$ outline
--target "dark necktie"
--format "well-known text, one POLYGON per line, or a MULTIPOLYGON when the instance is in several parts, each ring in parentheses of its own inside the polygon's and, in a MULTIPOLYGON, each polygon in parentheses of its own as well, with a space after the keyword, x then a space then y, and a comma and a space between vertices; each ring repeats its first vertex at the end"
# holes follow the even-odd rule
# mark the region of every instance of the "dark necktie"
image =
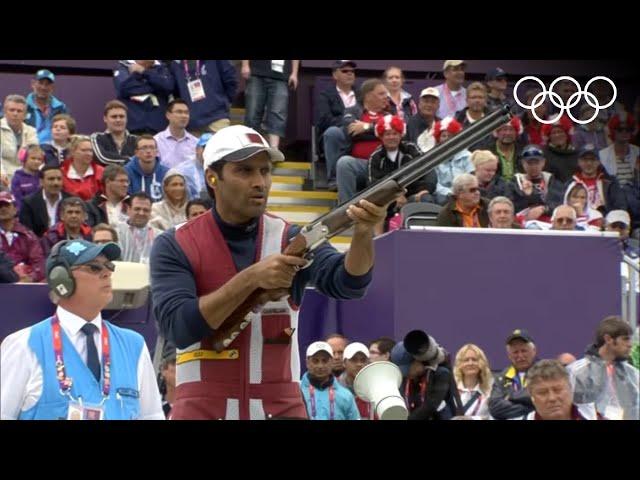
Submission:
POLYGON ((86 323, 81 330, 86 335, 87 349, 87 365, 90 370, 98 382, 100 382, 101 370, 100 362, 93 335, 98 331, 98 327, 90 323, 86 323))

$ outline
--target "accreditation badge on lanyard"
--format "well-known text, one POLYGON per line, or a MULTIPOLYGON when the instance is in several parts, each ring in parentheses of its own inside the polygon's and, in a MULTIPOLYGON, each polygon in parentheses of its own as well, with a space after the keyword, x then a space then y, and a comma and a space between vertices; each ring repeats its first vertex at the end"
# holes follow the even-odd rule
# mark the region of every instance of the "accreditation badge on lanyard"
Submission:
POLYGON ((187 86, 192 103, 205 99, 206 97, 203 84, 200 78, 200 60, 196 60, 196 73, 195 71, 196 78, 192 81, 189 73, 188 64, 187 60, 183 60, 183 64, 187 81, 187 86))
POLYGON ((83 403, 81 397, 77 401, 73 400, 69 402, 69 406, 67 420, 104 420, 104 405, 91 405, 83 403))
POLYGON ((110 380, 110 348, 108 331, 105 325, 103 326, 101 335, 102 345, 103 382, 102 389, 103 398, 100 404, 90 404, 83 402, 82 397, 74 398, 71 394, 72 379, 66 375, 62 347, 62 336, 60 324, 57 315, 54 315, 51 321, 56 370, 56 376, 58 381, 61 394, 69 398, 69 404, 66 420, 104 420, 104 404, 109 395, 111 383, 110 380))

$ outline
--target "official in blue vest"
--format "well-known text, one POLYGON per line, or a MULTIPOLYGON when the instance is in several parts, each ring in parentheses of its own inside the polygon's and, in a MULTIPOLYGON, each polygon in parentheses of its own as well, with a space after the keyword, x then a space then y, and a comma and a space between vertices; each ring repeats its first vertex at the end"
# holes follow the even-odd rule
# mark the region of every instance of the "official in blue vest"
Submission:
POLYGON ((99 245, 83 240, 67 240, 54 245, 46 265, 47 279, 50 289, 50 298, 58 305, 54 315, 32 326, 9 335, 0 346, 1 377, 0 384, 1 399, 0 408, 1 419, 39 420, 72 419, 92 420, 133 419, 164 419, 160 397, 150 356, 142 336, 134 331, 117 327, 102 319, 101 311, 112 299, 111 275, 115 268, 112 261, 120 257, 120 247, 114 243, 99 245))

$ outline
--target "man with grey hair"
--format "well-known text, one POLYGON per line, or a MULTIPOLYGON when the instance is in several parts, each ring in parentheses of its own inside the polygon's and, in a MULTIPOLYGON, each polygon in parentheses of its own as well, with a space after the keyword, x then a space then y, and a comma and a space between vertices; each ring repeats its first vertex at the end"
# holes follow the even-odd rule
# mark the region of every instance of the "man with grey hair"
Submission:
POLYGON ((560 205, 554 209, 552 217, 552 223, 551 230, 561 230, 568 231, 581 230, 583 229, 577 226, 577 215, 575 209, 568 205, 560 205))
POLYGON ((488 201, 480 196, 480 191, 477 178, 473 175, 468 173, 464 173, 455 177, 452 184, 452 190, 453 194, 440 212, 437 219, 437 225, 442 226, 465 227, 474 228, 487 227, 489 223, 488 212, 487 214, 488 201))
POLYGON ((541 360, 528 371, 528 379, 527 390, 530 394, 535 410, 524 416, 522 420, 597 420, 602 418, 597 412, 594 403, 582 404, 575 404, 569 373, 565 367, 557 360, 541 360))
POLYGON ((528 371, 535 362, 536 348, 532 337, 524 330, 516 328, 508 337, 506 341, 506 349, 511 365, 501 372, 494 382, 489 400, 489 409, 491 416, 495 419, 511 419, 529 414, 534 408, 529 392, 526 388, 528 379, 528 371))
POLYGON ((18 152, 21 147, 39 143, 36 129, 28 125, 24 122, 26 117, 27 109, 26 99, 20 95, 11 94, 6 97, 3 104, 3 109, 4 115, 0 122, 0 172, 10 180, 15 172, 21 167, 18 157, 18 152))
POLYGON ((497 196, 490 201, 488 206, 489 226, 492 228, 520 228, 519 224, 515 223, 514 206, 512 202, 509 198, 502 196, 497 196))

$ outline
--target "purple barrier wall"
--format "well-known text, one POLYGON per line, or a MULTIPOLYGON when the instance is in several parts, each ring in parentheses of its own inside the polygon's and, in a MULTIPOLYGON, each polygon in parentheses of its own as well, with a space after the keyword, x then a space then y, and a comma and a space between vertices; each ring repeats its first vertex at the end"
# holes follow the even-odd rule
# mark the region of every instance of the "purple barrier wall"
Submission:
MULTIPOLYGON (((0 284, 0 341, 11 333, 37 323, 55 313, 55 307, 48 298, 48 287, 44 284, 30 284, 26 285, 14 284, 0 284)), ((145 339, 147 346, 152 354, 155 347, 157 335, 157 328, 155 318, 149 307, 145 306, 137 309, 119 311, 115 310, 106 310, 102 312, 104 319, 112 321, 115 325, 134 330, 141 334, 145 339)))
MULTIPOLYGON (((535 339, 541 357, 553 357, 565 351, 580 357, 586 345, 591 342, 596 325, 605 315, 620 314, 620 252, 616 238, 597 236, 561 236, 508 233, 474 233, 460 229, 443 229, 449 231, 397 231, 376 239, 376 263, 373 281, 365 299, 348 301, 329 299, 313 289, 307 289, 301 310, 298 333, 303 366, 306 347, 312 342, 334 332, 345 333, 351 340, 366 342, 385 334, 400 340, 411 328, 425 329, 453 354, 466 342, 476 343, 485 351, 494 369, 501 369, 505 362, 504 339, 514 328, 526 328, 535 339)), ((52 314, 55 309, 48 299, 46 285, 0 285, 0 340, 10 333, 33 324, 52 314)), ((115 318, 114 323, 137 331, 144 336, 150 351, 154 350, 157 332, 156 322, 148 307, 133 310, 125 310, 115 318)), ((103 317, 112 318, 118 312, 106 311, 103 317)))
POLYGON ((506 360, 504 340, 509 332, 516 328, 526 328, 535 339, 540 357, 554 357, 564 351, 581 357, 585 346, 591 342, 597 323, 606 316, 620 313, 620 253, 617 239, 597 236, 563 236, 474 233, 453 229, 449 231, 397 231, 376 239, 376 263, 373 282, 363 300, 337 301, 327 299, 316 292, 307 292, 301 311, 300 326, 300 347, 302 355, 309 344, 335 328, 352 340, 366 342, 382 335, 389 335, 400 341, 408 331, 418 328, 426 330, 453 354, 466 342, 476 343, 485 351, 494 369, 502 368, 506 360), (322 310, 332 303, 337 303, 338 318, 322 330, 322 310))

